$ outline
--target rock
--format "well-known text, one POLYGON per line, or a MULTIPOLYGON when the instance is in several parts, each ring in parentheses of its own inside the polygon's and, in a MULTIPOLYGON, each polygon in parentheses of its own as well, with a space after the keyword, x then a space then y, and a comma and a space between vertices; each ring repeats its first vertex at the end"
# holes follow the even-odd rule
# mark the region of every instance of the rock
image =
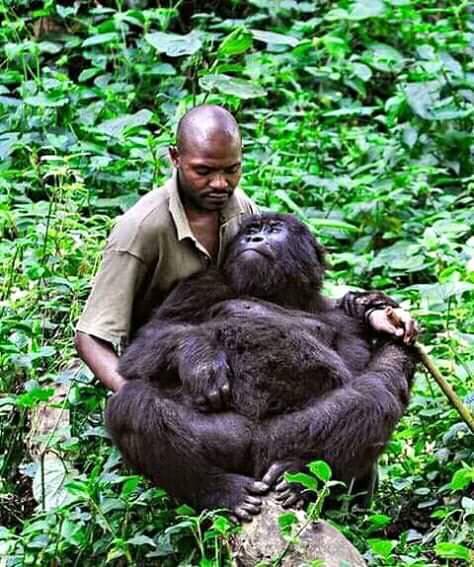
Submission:
MULTIPOLYGON (((278 518, 284 511, 271 494, 264 499, 261 513, 250 523, 244 525, 241 533, 233 546, 237 565, 241 567, 248 567, 278 565, 285 567, 307 567, 312 560, 321 560, 324 567, 363 567, 367 565, 358 551, 339 531, 322 520, 307 525, 298 536, 296 545, 290 544, 282 537, 278 523, 278 518), (279 557, 288 546, 288 550, 279 564, 271 562, 279 557)), ((307 520, 303 511, 293 511, 298 520, 293 533, 298 532, 307 520)))

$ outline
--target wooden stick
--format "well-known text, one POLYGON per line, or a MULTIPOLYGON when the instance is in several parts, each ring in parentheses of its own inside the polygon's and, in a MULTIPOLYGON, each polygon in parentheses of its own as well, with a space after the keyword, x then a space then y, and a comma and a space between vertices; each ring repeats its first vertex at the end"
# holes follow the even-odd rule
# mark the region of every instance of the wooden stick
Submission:
POLYGON ((428 372, 434 379, 440 387, 452 405, 458 412, 461 417, 474 434, 474 419, 470 411, 457 395, 447 381, 443 377, 440 372, 424 349, 423 345, 418 343, 414 345, 421 361, 428 372))
MULTIPOLYGON (((474 418, 469 410, 457 395, 451 386, 443 377, 441 373, 425 350, 424 346, 419 343, 415 343, 414 347, 418 354, 420 360, 428 372, 434 379, 440 387, 452 405, 458 412, 461 417, 474 434, 474 418)), ((387 307, 386 312, 389 318, 396 327, 404 326, 401 320, 394 311, 392 307, 387 307)))

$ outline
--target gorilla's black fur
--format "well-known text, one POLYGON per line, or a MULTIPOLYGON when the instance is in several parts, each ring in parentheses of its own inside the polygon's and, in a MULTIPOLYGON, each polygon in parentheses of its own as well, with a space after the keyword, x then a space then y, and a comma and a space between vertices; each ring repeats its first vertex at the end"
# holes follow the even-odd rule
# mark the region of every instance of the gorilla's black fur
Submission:
POLYGON ((266 472, 301 469, 306 461, 320 458, 329 462, 336 477, 345 481, 367 475, 406 408, 415 361, 406 346, 387 340, 375 342, 363 322, 346 315, 343 309, 319 294, 325 267, 323 250, 304 225, 289 215, 265 214, 248 217, 228 249, 222 272, 212 269, 181 282, 156 311, 120 360, 119 372, 130 381, 108 404, 106 416, 107 428, 126 459, 136 470, 196 507, 227 507, 243 518, 259 511, 259 494, 266 491, 277 476, 266 472))

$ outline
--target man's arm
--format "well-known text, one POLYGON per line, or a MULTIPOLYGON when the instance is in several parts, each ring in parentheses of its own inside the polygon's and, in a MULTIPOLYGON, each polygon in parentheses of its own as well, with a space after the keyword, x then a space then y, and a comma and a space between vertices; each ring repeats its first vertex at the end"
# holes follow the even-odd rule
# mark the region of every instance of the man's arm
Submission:
POLYGON ((96 337, 78 331, 75 336, 75 347, 80 357, 87 365, 104 386, 112 391, 117 392, 127 381, 117 372, 118 361, 118 357, 111 344, 96 337))

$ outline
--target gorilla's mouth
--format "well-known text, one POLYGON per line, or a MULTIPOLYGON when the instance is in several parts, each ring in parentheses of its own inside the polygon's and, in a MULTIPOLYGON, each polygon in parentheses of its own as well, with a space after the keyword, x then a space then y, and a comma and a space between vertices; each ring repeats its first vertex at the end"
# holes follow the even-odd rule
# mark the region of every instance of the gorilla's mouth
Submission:
POLYGON ((239 249, 235 257, 237 257, 249 252, 252 252, 269 259, 272 259, 272 255, 268 252, 259 248, 249 247, 247 248, 239 249))

